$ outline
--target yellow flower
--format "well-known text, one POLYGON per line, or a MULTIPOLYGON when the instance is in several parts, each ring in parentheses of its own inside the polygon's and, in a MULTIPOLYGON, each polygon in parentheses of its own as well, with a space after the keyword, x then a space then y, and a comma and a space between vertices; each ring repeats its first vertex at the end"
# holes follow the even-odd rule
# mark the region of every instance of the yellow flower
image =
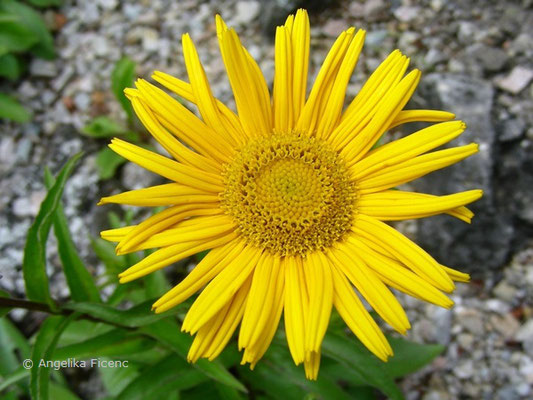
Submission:
POLYGON ((136 89, 125 90, 139 118, 173 160, 115 138, 110 145, 117 154, 173 182, 103 198, 101 202, 146 206, 170 206, 140 224, 102 232, 102 238, 117 242, 118 255, 150 248, 160 249, 120 274, 120 282, 130 282, 208 248, 212 251, 175 287, 153 304, 156 313, 168 310, 204 288, 184 318, 182 329, 196 335, 188 356, 193 362, 202 357, 214 359, 223 349, 240 323, 238 345, 244 352, 242 361, 253 368, 268 348, 283 312, 288 345, 295 364, 304 363, 307 378, 317 379, 321 345, 333 306, 364 345, 384 362, 392 353, 389 343, 360 300, 361 295, 384 320, 402 335, 410 326, 406 314, 389 287, 446 308, 454 303, 444 294, 454 291, 454 281, 468 281, 468 275, 441 265, 417 245, 383 222, 424 217, 444 213, 470 223, 473 213, 463 206, 480 198, 483 193, 477 189, 440 197, 392 189, 478 152, 476 144, 431 151, 459 136, 466 126, 449 112, 426 110, 403 110, 421 78, 418 69, 404 75, 410 61, 397 50, 390 53, 343 112, 345 91, 363 45, 365 31, 351 28, 341 33, 330 50, 307 97, 307 83, 310 33, 308 14, 301 9, 276 30, 275 73, 272 97, 258 65, 242 45, 234 29, 229 29, 218 15, 216 21, 220 49, 235 99, 238 115, 213 96, 202 65, 188 33, 183 36, 183 51, 190 84, 161 72, 155 72, 152 79, 199 107, 200 119, 167 93, 143 80, 136 81, 136 89), (411 121, 441 122, 390 143, 373 148, 382 134, 393 127, 411 121))

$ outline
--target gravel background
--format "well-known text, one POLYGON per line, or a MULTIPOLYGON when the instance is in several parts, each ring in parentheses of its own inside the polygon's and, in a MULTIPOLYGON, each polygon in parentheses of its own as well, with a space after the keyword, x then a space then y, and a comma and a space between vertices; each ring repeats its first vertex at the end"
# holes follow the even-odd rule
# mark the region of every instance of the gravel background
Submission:
MULTIPOLYGON (((457 306, 447 311, 407 298, 403 299, 413 326, 407 338, 430 343, 437 342, 447 345, 447 351, 430 366, 401 382, 408 399, 524 399, 532 397, 533 373, 533 99, 533 1, 445 1, 371 0, 363 2, 331 1, 306 3, 312 9, 311 76, 315 73, 336 35, 351 24, 368 30, 366 44, 349 87, 348 99, 354 95, 372 70, 396 47, 411 57, 411 66, 423 70, 422 82, 412 102, 413 107, 423 105, 453 111, 470 126, 462 141, 478 141, 481 153, 451 169, 416 183, 413 188, 437 194, 479 187, 485 189, 485 197, 472 208, 477 214, 471 227, 443 216, 399 224, 399 228, 413 237, 441 261, 474 274, 473 283, 459 286, 453 298, 457 306), (323 3, 323 8, 314 8, 314 3, 323 3)), ((217 48, 213 14, 220 13, 238 32, 271 84, 274 70, 272 28, 300 3, 293 0, 263 2, 243 1, 134 1, 100 0, 95 1, 66 1, 62 8, 45 12, 45 19, 55 34, 58 57, 55 61, 33 60, 27 76, 15 85, 0 83, 1 92, 8 92, 34 111, 33 122, 21 125, 0 121, 0 287, 21 298, 24 292, 21 270, 23 240, 45 193, 42 182, 43 166, 49 165, 55 173, 70 156, 83 149, 86 155, 65 188, 65 210, 79 251, 95 274, 101 268, 89 249, 89 235, 96 235, 105 225, 105 211, 94 204, 101 195, 151 185, 158 182, 156 177, 127 163, 113 180, 99 183, 95 165, 95 154, 106 142, 81 137, 78 130, 98 114, 124 121, 124 115, 110 92, 110 74, 115 62, 125 54, 138 63, 137 75, 147 78, 155 68, 186 79, 181 49, 181 34, 191 32, 216 96, 232 106, 233 102, 217 48)), ((51 238, 49 259, 53 295, 60 299, 68 295, 51 238)), ((11 314, 16 321, 27 318, 22 310, 11 314)), ((412 132, 417 126, 407 126, 403 132, 412 132)))

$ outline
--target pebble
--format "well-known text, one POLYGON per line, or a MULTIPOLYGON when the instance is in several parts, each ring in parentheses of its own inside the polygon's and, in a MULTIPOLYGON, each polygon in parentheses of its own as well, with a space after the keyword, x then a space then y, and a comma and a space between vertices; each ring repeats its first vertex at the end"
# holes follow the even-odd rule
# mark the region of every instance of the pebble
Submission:
POLYGON ((13 203, 12 210, 14 215, 20 218, 29 217, 35 217, 39 211, 40 205, 44 199, 46 195, 46 191, 38 191, 30 194, 29 198, 25 197, 17 198, 13 203))
POLYGON ((404 22, 410 22, 414 20, 420 13, 420 8, 415 6, 399 6, 393 13, 394 15, 399 21, 404 22))
POLYGON ((525 341, 529 339, 533 339, 533 319, 531 319, 528 321, 520 327, 516 333, 515 340, 521 342, 525 341))
POLYGON ((493 289, 493 291, 494 295, 498 298, 504 301, 508 302, 512 302, 515 297, 517 292, 516 288, 511 285, 507 282, 503 280, 493 289))
POLYGON ((473 362, 472 360, 466 360, 458 365, 458 366, 454 368, 454 373, 458 378, 462 379, 466 379, 470 378, 473 374, 474 367, 473 362))
POLYGON ((58 72, 55 62, 51 61, 47 61, 39 58, 34 58, 30 64, 30 74, 36 77, 42 77, 49 78, 57 76, 58 72))
POLYGON ((144 51, 149 52, 154 52, 158 50, 159 46, 159 34, 157 30, 149 28, 145 28, 142 32, 142 46, 144 51))
POLYGON ((497 86, 501 89, 516 95, 526 88, 529 84, 533 78, 533 70, 531 69, 520 66, 516 66, 507 76, 496 81, 497 86))
MULTIPOLYGON (((362 11, 364 16, 365 20, 371 21, 375 21, 381 19, 390 5, 386 1, 382 0, 367 0, 364 4, 362 11)), ((359 11, 354 11, 352 8, 352 16, 355 12, 359 13, 359 11)), ((357 4, 356 2, 352 2, 352 4, 357 4)))
POLYGON ((503 142, 507 142, 517 140, 521 138, 525 132, 526 126, 525 122, 522 119, 515 118, 507 120, 503 123, 502 131, 499 136, 499 140, 503 142))
POLYGON ((259 14, 261 6, 259 2, 255 1, 238 1, 235 6, 236 10, 233 20, 236 24, 245 24, 249 23, 255 19, 259 14))

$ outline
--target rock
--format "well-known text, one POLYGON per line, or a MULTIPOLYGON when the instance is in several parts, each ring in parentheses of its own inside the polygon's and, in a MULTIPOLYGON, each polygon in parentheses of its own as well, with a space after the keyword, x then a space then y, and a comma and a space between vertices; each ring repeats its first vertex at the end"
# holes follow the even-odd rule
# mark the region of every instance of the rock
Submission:
POLYGON ((493 315, 490 319, 494 329, 502 335, 505 340, 512 340, 520 326, 519 322, 516 319, 513 315, 509 313, 502 316, 493 315))
POLYGON ((123 185, 127 190, 131 190, 145 188, 153 185, 160 180, 158 176, 132 163, 126 163, 122 171, 122 177, 121 181, 123 185))
POLYGON ((520 66, 516 66, 511 72, 510 74, 503 78, 496 81, 499 88, 506 91, 516 95, 526 88, 530 82, 533 78, 533 70, 520 66))
POLYGON ((47 61, 39 58, 34 58, 30 65, 30 72, 33 76, 38 77, 42 77, 49 78, 54 77, 58 74, 57 69, 55 62, 51 61, 47 61))
POLYGON ((471 58, 471 62, 473 62, 480 66, 486 72, 496 72, 502 70, 508 62, 509 58, 506 53, 506 52, 499 48, 488 46, 484 44, 477 43, 465 49, 466 56, 471 58))
POLYGON ((474 368, 473 361, 471 360, 467 360, 457 365, 459 366, 455 367, 454 372, 457 377, 461 379, 466 379, 470 378, 473 374, 474 368))
POLYGON ((58 92, 62 91, 65 86, 70 80, 74 75, 75 71, 72 65, 66 65, 63 69, 59 76, 54 79, 51 83, 51 87, 57 92, 58 92))
POLYGON ((39 210, 40 206, 46 195, 46 191, 38 191, 33 193, 28 197, 20 197, 16 199, 13 203, 13 208, 12 210, 14 215, 21 218, 26 217, 35 217, 39 210))
POLYGON ((389 7, 386 1, 380 0, 368 0, 364 3, 363 10, 364 20, 372 22, 377 21, 383 18, 386 14, 386 12, 389 7))
POLYGON ((388 35, 388 31, 386 30, 373 30, 369 32, 368 32, 365 39, 365 48, 379 48, 379 47, 387 37, 388 35))
POLYGON ((91 101, 90 95, 84 92, 80 92, 75 95, 73 100, 75 105, 78 110, 87 111, 89 108, 91 101))
POLYGON ((520 139, 523 135, 526 129, 526 125, 522 119, 517 118, 513 118, 505 121, 497 138, 502 142, 506 142, 520 139))
POLYGON ((533 338, 533 319, 530 319, 520 327, 516 333, 515 338, 518 342, 522 342, 533 338))
POLYGON ((235 16, 233 20, 236 24, 245 24, 249 23, 255 19, 259 14, 261 6, 259 2, 255 1, 238 1, 235 6, 236 10, 235 11, 235 16))
POLYGON ((503 280, 494 288, 493 292, 495 296, 504 301, 510 303, 514 300, 516 296, 517 290, 516 288, 512 286, 504 280, 503 280))
POLYGON ((143 28, 142 42, 142 46, 144 51, 149 52, 154 52, 158 50, 159 46, 159 34, 157 30, 149 28, 145 28, 144 30, 143 28))
POLYGON ((393 11, 393 13, 396 18, 397 19, 402 22, 409 22, 413 21, 416 17, 420 15, 420 8, 415 6, 400 6, 393 11))
POLYGON ((464 76, 449 74, 431 74, 422 79, 418 93, 426 100, 423 107, 445 110, 453 112, 467 123, 468 129, 448 147, 462 145, 474 142, 479 144, 479 152, 457 164, 435 172, 426 177, 413 181, 416 191, 435 194, 447 194, 477 188, 483 189, 484 195, 482 199, 469 206, 475 214, 471 226, 446 215, 418 220, 419 225, 417 238, 421 246, 443 263, 476 274, 485 274, 489 271, 500 267, 507 260, 514 231, 512 222, 496 208, 493 178, 495 130, 492 125, 491 118, 493 102, 493 90, 490 84, 484 81, 464 76))
POLYGON ((481 313, 477 309, 464 309, 460 311, 457 315, 460 320, 461 325, 467 330, 471 333, 478 336, 484 334, 484 327, 481 313))
MULTIPOLYGON (((504 148, 502 148, 498 165, 498 170, 496 190, 498 198, 505 212, 523 221, 533 224, 533 142, 529 140, 523 140, 510 143, 504 148)), ((516 229, 515 248, 519 248, 531 237, 527 227, 522 223, 516 223, 516 229)))
POLYGON ((325 25, 323 26, 322 31, 328 36, 333 37, 337 37, 340 33, 346 29, 346 21, 343 19, 332 19, 327 21, 325 25))
POLYGON ((474 342, 474 337, 472 334, 466 333, 462 333, 457 336, 457 342, 463 349, 467 349, 467 350, 471 348, 474 342))

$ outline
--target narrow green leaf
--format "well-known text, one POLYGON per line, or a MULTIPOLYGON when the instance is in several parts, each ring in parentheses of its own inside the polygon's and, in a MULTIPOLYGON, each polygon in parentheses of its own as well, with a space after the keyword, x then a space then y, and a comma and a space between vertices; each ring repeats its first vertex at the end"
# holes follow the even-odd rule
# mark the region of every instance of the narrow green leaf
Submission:
POLYGON ((5 54, 0 56, 0 77, 4 77, 10 80, 14 80, 18 79, 21 73, 21 67, 19 62, 16 56, 12 54, 5 54))
POLYGON ((119 324, 122 326, 132 328, 151 324, 176 313, 180 309, 178 308, 160 314, 156 314, 151 311, 151 305, 154 300, 150 300, 126 310, 119 310, 114 307, 109 305, 84 302, 76 303, 70 303, 64 306, 64 308, 83 313, 107 322, 113 324, 119 324))
POLYGON ((133 109, 129 101, 125 96, 123 92, 126 87, 132 87, 135 74, 136 63, 127 57, 122 57, 116 64, 112 72, 111 81, 112 91, 126 113, 130 122, 133 118, 133 109))
POLYGON ((100 260, 103 262, 106 269, 106 273, 115 278, 116 282, 118 282, 118 278, 117 275, 128 267, 125 262, 125 258, 121 256, 116 255, 114 248, 116 248, 114 244, 104 240, 100 238, 91 237, 90 240, 92 249, 100 260))
POLYGON ((31 349, 26 339, 12 323, 6 318, 0 318, 0 361, 0 375, 4 376, 16 370, 21 364, 22 360, 30 357, 31 349))
POLYGON ((36 7, 44 8, 57 6, 61 6, 63 2, 62 0, 27 0, 28 3, 36 7))
MULTIPOLYGON (((98 290, 93 282, 93 278, 86 268, 80 257, 72 240, 65 215, 60 201, 56 209, 53 221, 54 232, 58 242, 58 251, 68 286, 73 300, 82 302, 84 301, 101 302, 98 290)), ((46 166, 45 169, 45 185, 49 191, 55 183, 55 179, 46 166)))
POLYGON ((7 375, 0 379, 0 392, 4 391, 8 387, 21 381, 29 377, 30 375, 30 370, 23 368, 25 367, 20 367, 13 372, 7 375))
POLYGON ((4 12, 3 13, 0 7, 0 18, 4 20, 0 26, 0 47, 7 49, 7 51, 17 53, 24 52, 38 42, 38 38, 32 31, 21 24, 18 17, 4 12))
POLYGON ((115 176, 117 168, 128 161, 107 147, 105 147, 98 152, 96 158, 95 162, 98 172, 98 174, 101 180, 109 179, 115 176))
POLYGON ((163 271, 159 270, 152 273, 146 276, 143 280, 145 286, 146 296, 148 298, 156 298, 161 296, 169 290, 170 286, 167 281, 163 271))
POLYGON ((46 243, 56 210, 60 202, 61 196, 68 177, 72 172, 77 161, 81 157, 82 153, 78 153, 67 162, 58 175, 56 181, 47 194, 42 204, 38 214, 28 233, 24 250, 23 264, 22 268, 26 289, 26 295, 30 300, 47 303, 54 309, 55 305, 50 295, 48 279, 46 272, 46 243))
POLYGON ((124 134, 127 130, 119 124, 117 122, 106 116, 101 116, 93 119, 90 123, 86 125, 81 129, 81 133, 86 136, 94 138, 110 138, 115 136, 124 134))
MULTIPOLYGON (((0 307, 0 318, 7 314, 10 310, 11 312, 11 308, 5 307, 0 307)), ((2 297, 9 298, 10 296, 8 293, 2 290, 0 290, 0 297, 2 297)))
POLYGON ((145 351, 154 347, 155 343, 153 340, 130 333, 120 329, 114 329, 103 334, 87 340, 66 346, 60 347, 55 350, 54 355, 54 360, 65 360, 69 358, 84 359, 99 357, 111 357, 128 356, 132 354, 145 351))
POLYGON ((33 363, 33 367, 31 371, 30 387, 31 395, 33 400, 46 400, 49 396, 49 381, 51 368, 40 365, 41 360, 52 360, 54 351, 58 341, 63 331, 71 321, 79 316, 75 313, 68 317, 56 316, 49 316, 43 323, 37 335, 33 349, 31 359, 33 363))
POLYGON ((173 354, 166 357, 157 363, 142 370, 139 377, 133 381, 117 396, 117 400, 142 400, 166 398, 166 395, 171 391, 188 389, 206 381, 207 377, 199 371, 195 369, 184 360, 173 354))
MULTIPOLYGON (((98 367, 98 371, 100 375, 105 388, 112 397, 113 399, 126 387, 139 376, 139 371, 142 369, 143 365, 133 362, 128 362, 127 367, 112 368, 98 367)), ((105 358, 101 360, 109 360, 105 358)))
POLYGON ((384 367, 385 363, 381 362, 375 357, 359 342, 352 338, 350 339, 344 336, 337 334, 328 332, 324 339, 322 346, 322 354, 337 361, 346 367, 346 375, 355 374, 359 376, 365 383, 378 389, 388 396, 388 398, 395 400, 400 400, 404 398, 391 376, 387 372, 384 367))
POLYGON ((14 0, 3 0, 2 3, 1 9, 10 14, 15 15, 19 18, 18 21, 24 28, 33 33, 33 34, 37 39, 37 41, 29 50, 35 55, 42 58, 51 59, 55 57, 54 45, 54 41, 43 20, 40 14, 30 7, 14 0))
MULTIPOLYGON (((191 336, 181 332, 177 323, 168 318, 143 327, 139 331, 156 339, 161 344, 175 351, 178 355, 185 359, 192 341, 191 336)), ((216 360, 211 362, 205 359, 202 359, 192 365, 196 368, 201 371, 206 375, 218 382, 235 388, 246 393, 246 388, 230 373, 216 360)))
POLYGON ((439 344, 421 344, 408 341, 404 339, 389 337, 388 339, 394 352, 394 356, 389 361, 383 365, 384 369, 388 372, 389 376, 396 378, 407 375, 423 367, 429 363, 444 351, 445 347, 439 344))
POLYGON ((64 386, 51 381, 50 384, 49 388, 50 398, 54 400, 79 400, 81 399, 70 390, 66 387, 64 386))
POLYGON ((27 122, 32 118, 32 114, 28 111, 17 101, 11 97, 0 92, 0 119, 8 119, 16 122, 23 123, 27 122))

